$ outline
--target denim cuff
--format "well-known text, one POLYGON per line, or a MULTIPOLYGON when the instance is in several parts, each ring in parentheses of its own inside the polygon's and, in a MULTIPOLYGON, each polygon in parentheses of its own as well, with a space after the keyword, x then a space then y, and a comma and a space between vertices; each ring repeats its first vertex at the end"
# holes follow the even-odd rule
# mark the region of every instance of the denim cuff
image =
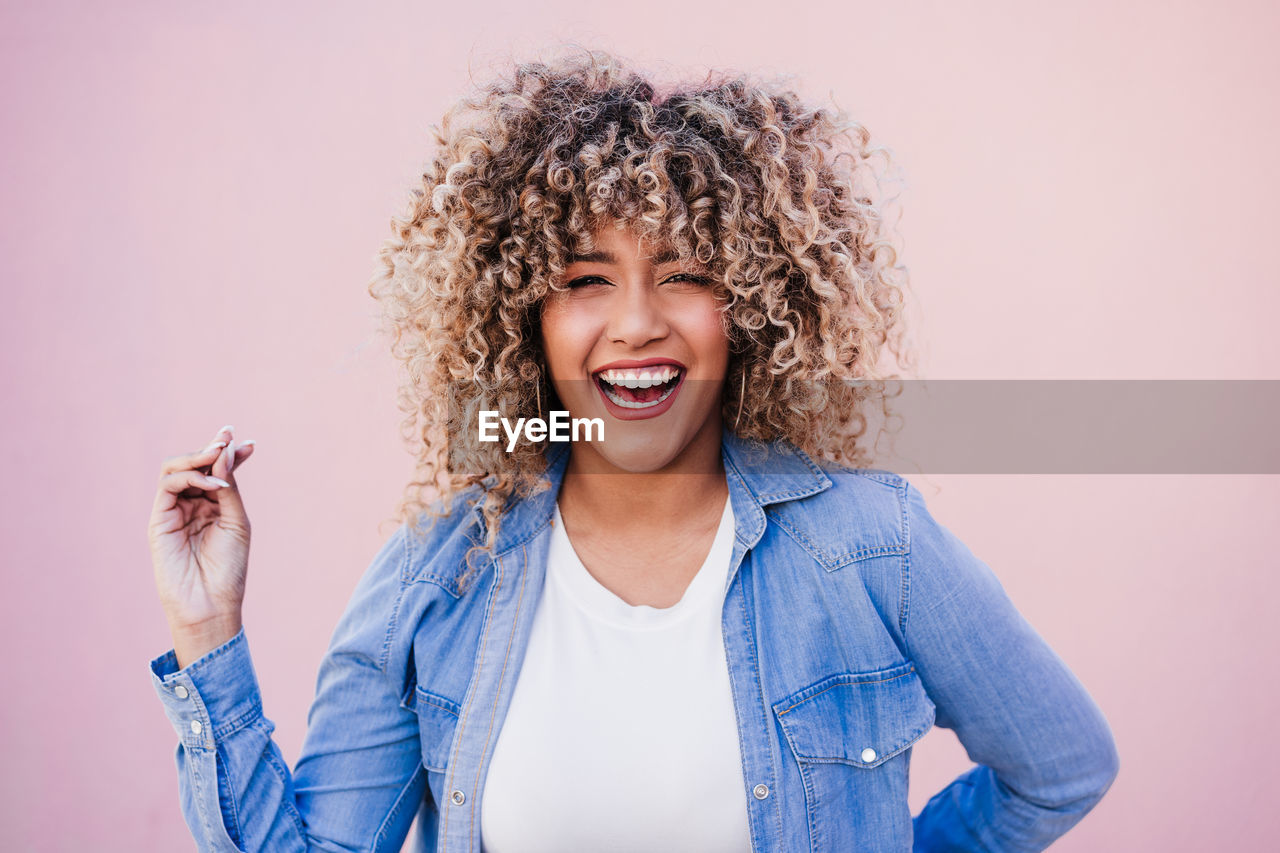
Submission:
POLYGON ((190 749, 213 749, 218 742, 262 717, 261 696, 243 628, 235 636, 182 669, 178 669, 175 652, 171 649, 150 662, 152 684, 164 706, 165 712, 183 744, 190 749))

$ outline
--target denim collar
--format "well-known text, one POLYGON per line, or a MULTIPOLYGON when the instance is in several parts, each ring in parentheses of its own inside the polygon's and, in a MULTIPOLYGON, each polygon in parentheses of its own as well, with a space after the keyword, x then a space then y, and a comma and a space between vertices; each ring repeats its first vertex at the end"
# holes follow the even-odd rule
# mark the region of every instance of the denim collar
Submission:
MULTIPOLYGON (((832 481, 812 458, 782 438, 769 443, 740 438, 727 428, 722 428, 722 454, 732 506, 736 520, 736 537, 745 549, 754 546, 763 534, 766 521, 764 506, 803 498, 824 491, 832 485, 832 481)), ((543 476, 547 486, 532 496, 511 499, 503 515, 494 549, 495 557, 524 544, 549 524, 554 513, 555 503, 570 455, 569 443, 555 443, 547 451, 547 468, 543 476)), ((478 503, 472 511, 481 521, 478 503)))

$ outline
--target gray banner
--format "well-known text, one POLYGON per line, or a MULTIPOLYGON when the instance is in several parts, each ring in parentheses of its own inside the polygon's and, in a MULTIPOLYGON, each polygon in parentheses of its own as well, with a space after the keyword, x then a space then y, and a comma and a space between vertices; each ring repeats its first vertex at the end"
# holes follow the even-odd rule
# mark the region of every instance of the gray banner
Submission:
MULTIPOLYGON (((876 442, 873 466, 901 473, 1015 474, 1280 474, 1280 380, 906 380, 888 383, 883 391, 891 410, 887 433, 876 442)), ((873 432, 884 422, 873 405, 869 411, 873 432)))
MULTIPOLYGON (((916 474, 1279 474, 1280 380, 894 380, 877 383, 852 383, 867 397, 861 407, 868 425, 858 442, 872 457, 866 467, 916 474)), ((457 391, 452 401, 451 453, 466 454, 475 447, 482 403, 457 391), (465 412, 456 402, 471 400, 465 412)), ((606 438, 611 418, 600 405, 590 414, 603 416, 606 438)), ((551 401, 543 401, 543 417, 548 417, 551 401)))

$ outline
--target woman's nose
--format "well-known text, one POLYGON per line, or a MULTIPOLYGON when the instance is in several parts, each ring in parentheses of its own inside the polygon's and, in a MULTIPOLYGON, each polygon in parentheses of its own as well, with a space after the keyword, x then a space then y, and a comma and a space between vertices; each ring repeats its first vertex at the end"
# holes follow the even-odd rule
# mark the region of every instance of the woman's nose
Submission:
POLYGON ((613 300, 609 320, 608 335, 612 341, 626 344, 633 347, 640 347, 653 340, 661 339, 668 334, 669 328, 660 300, 651 282, 645 281, 620 288, 619 298, 613 300))

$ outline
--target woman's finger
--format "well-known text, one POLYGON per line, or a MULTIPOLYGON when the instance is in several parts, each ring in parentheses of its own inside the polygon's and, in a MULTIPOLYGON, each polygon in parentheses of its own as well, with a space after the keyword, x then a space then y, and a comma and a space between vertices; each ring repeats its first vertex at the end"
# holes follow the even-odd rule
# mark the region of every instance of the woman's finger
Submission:
POLYGON ((174 508, 177 504, 179 495, 189 489, 196 489, 208 493, 229 490, 231 485, 220 478, 189 469, 168 473, 161 477, 153 509, 153 516, 157 516, 174 508))
POLYGON ((212 476, 222 479, 230 485, 226 488, 220 488, 214 494, 219 503, 223 521, 247 527, 248 523, 246 514, 233 473, 235 447, 233 443, 222 450, 214 461, 211 471, 212 476))
POLYGON ((233 439, 234 425, 227 424, 220 428, 209 444, 201 450, 186 454, 182 454, 165 459, 162 468, 162 475, 181 470, 208 465, 215 458, 214 453, 229 443, 233 439))
POLYGON ((216 440, 201 451, 170 457, 164 460, 160 474, 165 475, 179 471, 201 467, 211 464, 213 460, 217 458, 215 454, 226 446, 227 440, 216 440))
MULTIPOLYGON (((162 475, 184 470, 209 466, 217 457, 217 453, 231 442, 234 429, 230 424, 221 428, 209 445, 201 450, 186 454, 182 454, 165 459, 162 465, 162 475)), ((235 464, 247 457, 248 452, 241 454, 241 448, 253 446, 254 441, 250 439, 243 442, 237 443, 235 464)))
POLYGON ((231 462, 231 469, 233 470, 251 454, 255 446, 255 442, 252 438, 241 442, 234 442, 232 446, 233 455, 231 462))

